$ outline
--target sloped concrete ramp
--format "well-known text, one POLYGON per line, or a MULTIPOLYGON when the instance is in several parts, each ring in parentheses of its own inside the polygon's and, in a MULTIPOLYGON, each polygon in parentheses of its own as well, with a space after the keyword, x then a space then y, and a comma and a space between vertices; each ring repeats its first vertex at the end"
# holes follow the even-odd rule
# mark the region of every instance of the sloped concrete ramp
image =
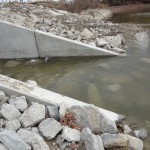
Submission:
POLYGON ((35 30, 37 31, 30 30, 20 26, 14 25, 10 23, 1 21, 0 24, 0 59, 24 58, 51 57, 60 57, 81 56, 116 56, 120 54, 111 51, 100 48, 95 47, 65 38, 51 34, 44 32, 35 30))

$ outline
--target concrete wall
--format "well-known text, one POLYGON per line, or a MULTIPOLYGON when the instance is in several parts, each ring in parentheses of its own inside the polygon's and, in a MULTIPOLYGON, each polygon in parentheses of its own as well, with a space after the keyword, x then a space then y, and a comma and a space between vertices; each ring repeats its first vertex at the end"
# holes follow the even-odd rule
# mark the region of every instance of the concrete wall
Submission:
POLYGON ((113 52, 100 48, 95 47, 85 44, 68 39, 58 36, 39 31, 34 31, 27 29, 23 27, 17 26, 10 23, 2 22, 0 22, 0 59, 22 58, 26 58, 47 57, 59 57, 80 56, 115 56, 120 54, 113 52))
POLYGON ((0 57, 1 59, 14 58, 26 58, 39 57, 35 40, 34 32, 30 30, 20 27, 11 25, 11 24, 6 23, 2 22, 0 22, 0 57))
MULTIPOLYGON (((36 102, 45 104, 50 105, 55 105, 59 106, 63 103, 69 107, 74 105, 78 105, 82 106, 85 105, 89 105, 85 103, 69 97, 50 91, 47 90, 36 86, 31 85, 31 84, 19 81, 2 75, 0 75, 0 90, 4 91, 8 96, 15 95, 23 95, 27 97, 28 101, 34 101, 36 102)), ((98 108, 99 111, 107 116, 110 120, 115 121, 116 121, 123 118, 124 116, 116 114, 116 113, 100 108, 98 108)))

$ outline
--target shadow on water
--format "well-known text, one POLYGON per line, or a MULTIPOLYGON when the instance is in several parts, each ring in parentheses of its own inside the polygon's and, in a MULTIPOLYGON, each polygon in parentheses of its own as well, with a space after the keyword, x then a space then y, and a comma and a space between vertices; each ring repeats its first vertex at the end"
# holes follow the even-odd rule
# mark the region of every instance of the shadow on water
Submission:
MULTIPOLYGON (((15 67, 6 67, 6 61, 0 61, 0 73, 4 74, 23 81, 29 80, 35 80, 41 86, 47 89, 72 97, 88 103, 92 103, 96 105, 128 116, 127 119, 131 127, 135 129, 141 127, 146 127, 150 133, 150 91, 149 93, 150 85, 150 30, 140 33, 135 34, 137 40, 132 40, 127 45, 127 51, 128 55, 127 57, 89 58, 71 58, 53 59, 49 59, 47 63, 42 62, 39 64, 32 65, 22 60, 21 63, 15 67)), ((142 13, 140 14, 132 14, 125 17, 124 22, 130 22, 135 21, 130 18, 136 18, 137 21, 143 23, 150 23, 150 13, 142 13), (146 21, 142 19, 146 16, 146 21)), ((147 150, 150 149, 150 140, 149 137, 145 143, 147 150)), ((113 20, 115 21, 120 20, 121 23, 123 21, 117 17, 113 20)))

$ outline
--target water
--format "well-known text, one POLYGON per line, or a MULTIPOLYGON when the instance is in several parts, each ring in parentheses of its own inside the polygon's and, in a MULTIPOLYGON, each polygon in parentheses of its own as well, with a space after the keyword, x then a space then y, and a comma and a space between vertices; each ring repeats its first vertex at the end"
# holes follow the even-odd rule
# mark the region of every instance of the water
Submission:
MULTIPOLYGON (((73 58, 51 59, 45 64, 44 62, 37 65, 30 65, 22 60, 21 64, 15 67, 5 67, 4 65, 7 61, 0 61, 0 73, 24 81, 29 80, 35 80, 40 86, 53 91, 75 98, 88 103, 92 103, 96 105, 118 113, 126 115, 130 126, 134 129, 145 127, 150 133, 150 30, 145 32, 139 33, 136 34, 136 40, 132 40, 127 45, 127 52, 128 56, 126 57, 87 58, 73 58)), ((150 137, 145 141, 145 146, 147 150, 150 149, 150 137)), ((135 19, 138 15, 139 19, 143 17, 145 13, 141 13, 141 17, 139 14, 135 14, 135 19)), ((149 20, 147 24, 150 24, 150 20, 149 20)), ((129 21, 132 22, 132 19, 129 21)), ((150 18, 150 12, 149 17, 150 18)))

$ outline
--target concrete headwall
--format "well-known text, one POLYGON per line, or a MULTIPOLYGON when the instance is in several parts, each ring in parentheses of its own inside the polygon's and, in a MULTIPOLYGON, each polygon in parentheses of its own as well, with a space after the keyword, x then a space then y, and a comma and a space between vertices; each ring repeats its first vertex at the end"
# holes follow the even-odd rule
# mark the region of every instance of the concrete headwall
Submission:
POLYGON ((12 25, 7 23, 1 22, 0 23, 0 57, 1 59, 14 58, 26 58, 39 57, 39 55, 37 51, 37 48, 35 40, 34 31, 29 30, 21 27, 15 26, 12 25))
POLYGON ((4 22, 0 22, 0 59, 24 58, 51 57, 59 57, 80 56, 116 56, 120 54, 110 51, 100 48, 95 47, 68 39, 41 31, 34 31, 27 29, 23 27, 17 26, 10 23, 4 22))

